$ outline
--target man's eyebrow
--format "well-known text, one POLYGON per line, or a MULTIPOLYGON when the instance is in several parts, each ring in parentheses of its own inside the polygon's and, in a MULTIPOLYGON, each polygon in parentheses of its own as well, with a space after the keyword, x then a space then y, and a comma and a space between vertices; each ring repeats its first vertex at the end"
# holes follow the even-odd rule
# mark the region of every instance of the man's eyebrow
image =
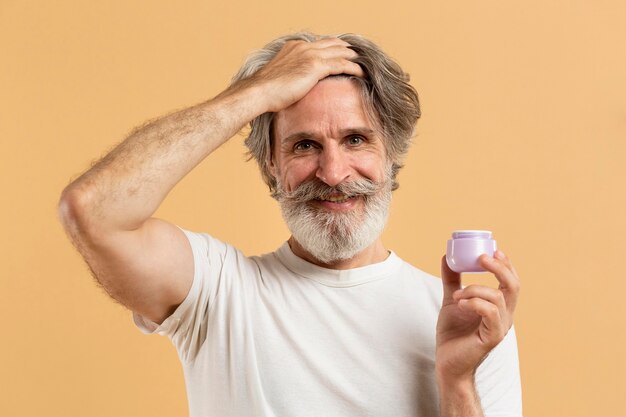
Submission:
MULTIPOLYGON (((368 136, 372 135, 376 133, 373 129, 366 127, 359 127, 357 128, 353 128, 343 129, 339 131, 340 136, 344 137, 352 135, 359 135, 368 136)), ((314 139, 317 135, 312 132, 303 131, 291 134, 281 140, 281 143, 289 143, 301 140, 310 139, 314 139)))
POLYGON ((306 132, 302 131, 304 132, 297 132, 290 135, 281 140, 281 143, 288 143, 306 139, 311 139, 315 137, 315 134, 311 132, 306 132))
POLYGON ((355 128, 345 129, 340 131, 342 137, 353 135, 361 135, 366 136, 373 135, 376 131, 370 128, 364 127, 362 128, 355 128))

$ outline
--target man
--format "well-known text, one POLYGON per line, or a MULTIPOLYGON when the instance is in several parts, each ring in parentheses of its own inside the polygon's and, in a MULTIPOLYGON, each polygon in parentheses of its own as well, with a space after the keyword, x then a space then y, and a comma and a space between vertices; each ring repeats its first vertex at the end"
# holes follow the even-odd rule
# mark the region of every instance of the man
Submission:
POLYGON ((492 258, 483 254, 481 264, 498 278, 499 289, 476 286, 461 288, 459 274, 453 273, 442 258, 443 282, 411 266, 384 247, 380 235, 386 221, 391 194, 419 112, 418 97, 401 68, 372 43, 356 35, 322 37, 304 33, 279 38, 251 57, 226 90, 211 100, 146 124, 64 190, 60 206, 61 219, 71 238, 106 291, 134 312, 135 323, 145 332, 166 335, 174 342, 184 367, 191 416, 483 416, 521 416, 521 399, 515 335, 511 327, 520 281, 508 258, 500 251, 492 258), (246 142, 280 208, 293 236, 273 254, 248 258, 234 248, 206 234, 193 233, 151 217, 173 186, 213 151, 251 121, 252 130, 246 142))

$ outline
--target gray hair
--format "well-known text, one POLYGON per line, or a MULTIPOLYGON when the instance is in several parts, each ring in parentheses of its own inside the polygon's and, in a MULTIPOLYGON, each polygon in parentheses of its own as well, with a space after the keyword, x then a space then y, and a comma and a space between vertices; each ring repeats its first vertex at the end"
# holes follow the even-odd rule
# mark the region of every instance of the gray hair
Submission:
MULTIPOLYGON (((359 55, 353 61, 362 67, 364 74, 364 78, 348 76, 359 84, 368 116, 379 125, 383 135, 388 160, 391 164, 392 190, 398 189, 396 178, 398 172, 402 167, 402 160, 408 150, 417 120, 420 116, 420 109, 417 91, 409 84, 409 77, 396 62, 372 42, 356 34, 343 34, 336 37, 345 41, 359 55)), ((273 136, 272 127, 275 113, 269 112, 257 117, 250 122, 251 131, 245 141, 250 157, 255 159, 259 165, 263 179, 273 193, 276 189, 277 181, 270 172, 268 165, 271 159, 273 136)), ((321 36, 306 32, 301 32, 279 37, 249 56, 237 74, 233 77, 231 85, 254 74, 274 58, 288 41, 297 40, 312 42, 329 36, 321 36)))

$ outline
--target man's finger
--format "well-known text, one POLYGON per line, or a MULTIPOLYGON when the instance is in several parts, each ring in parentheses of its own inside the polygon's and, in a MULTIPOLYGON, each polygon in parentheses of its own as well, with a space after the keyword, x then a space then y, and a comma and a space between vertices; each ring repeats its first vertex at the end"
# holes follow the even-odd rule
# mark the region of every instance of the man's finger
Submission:
POLYGON ((325 63, 327 67, 328 71, 328 75, 337 75, 342 74, 353 75, 357 77, 364 77, 364 73, 361 67, 357 64, 349 60, 345 59, 334 59, 330 60, 326 60, 325 63))
POLYGON ((456 291, 453 295, 454 299, 458 301, 462 299, 477 298, 482 298, 499 307, 505 307, 506 301, 502 292, 498 289, 477 285, 470 285, 466 287, 456 291))
POLYGON ((322 48, 319 43, 323 41, 309 42, 295 41, 289 50, 285 49, 283 56, 283 62, 291 62, 288 67, 292 73, 294 68, 298 67, 307 72, 315 73, 319 80, 331 75, 347 74, 359 77, 364 77, 364 72, 360 65, 353 61, 359 56, 354 50, 349 48, 347 43, 339 39, 327 40, 322 48))
POLYGON ((332 46, 338 46, 336 45, 347 47, 351 45, 347 42, 339 38, 333 37, 325 37, 312 42, 310 42, 311 46, 318 48, 324 48, 332 46))
POLYGON ((461 289, 461 274, 455 272, 450 269, 448 265, 446 260, 446 256, 444 255, 441 261, 441 273, 442 277, 444 294, 443 299, 443 305, 446 305, 450 303, 454 303, 455 301, 453 297, 454 292, 461 289))
POLYGON ((520 288, 520 283, 518 278, 514 271, 507 266, 501 259, 491 257, 487 255, 481 255, 479 262, 482 267, 488 271, 494 274, 499 283, 499 290, 501 290, 504 295, 508 311, 512 315, 515 309, 520 288))
POLYGON ((495 347, 504 337, 508 329, 503 322, 499 310, 497 306, 481 298, 463 299, 459 304, 459 308, 464 311, 472 312, 482 317, 482 321, 481 328, 479 332, 482 341, 488 349, 495 347))
POLYGON ((456 301, 466 300, 476 298, 482 299, 496 306, 499 310, 501 318, 505 320, 504 325, 509 326, 512 324, 512 319, 508 312, 506 301, 504 294, 501 290, 493 288, 477 285, 470 285, 466 287, 456 291, 453 296, 456 301))
POLYGON ((315 52, 319 56, 326 67, 327 71, 327 75, 332 75, 345 74, 354 75, 358 77, 363 77, 364 73, 360 65, 352 61, 357 58, 358 54, 351 49, 341 46, 333 46, 315 52))
POLYGON ((313 52, 318 56, 324 59, 343 58, 349 60, 357 59, 358 55, 354 50, 341 46, 332 46, 332 47, 316 50, 313 52))
POLYGON ((501 250, 497 250, 494 255, 494 257, 502 261, 513 273, 515 277, 519 280, 519 277, 515 269, 507 255, 502 252, 501 250))

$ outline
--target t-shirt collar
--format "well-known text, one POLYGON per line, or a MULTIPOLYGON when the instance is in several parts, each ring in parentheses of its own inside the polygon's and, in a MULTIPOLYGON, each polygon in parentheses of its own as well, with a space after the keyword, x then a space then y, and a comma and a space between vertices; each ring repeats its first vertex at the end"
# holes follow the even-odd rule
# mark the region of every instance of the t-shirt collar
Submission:
POLYGON ((346 287, 358 285, 388 277, 394 274, 401 263, 400 258, 392 251, 389 252, 389 256, 382 262, 372 264, 361 267, 344 270, 331 269, 322 267, 311 263, 295 255, 286 241, 275 253, 281 263, 292 272, 305 278, 313 280, 324 285, 338 287, 346 287))

